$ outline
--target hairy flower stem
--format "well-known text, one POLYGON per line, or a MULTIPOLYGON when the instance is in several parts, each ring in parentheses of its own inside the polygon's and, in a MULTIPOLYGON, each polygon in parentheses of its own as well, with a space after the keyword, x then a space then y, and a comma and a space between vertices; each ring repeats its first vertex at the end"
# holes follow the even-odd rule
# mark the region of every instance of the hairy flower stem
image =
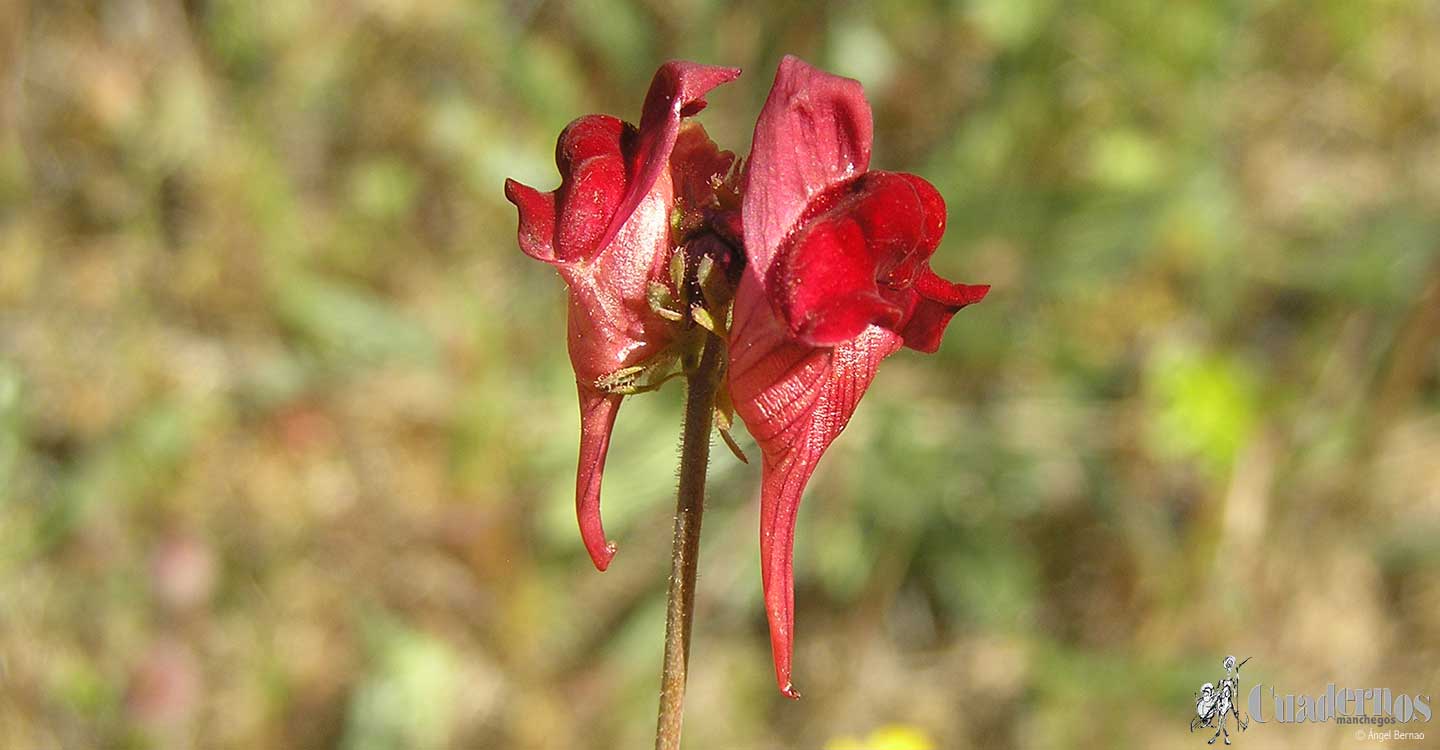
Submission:
POLYGON ((706 478, 716 391, 720 380, 723 342, 713 335, 707 335, 699 365, 687 378, 687 397, 681 445, 681 459, 668 595, 664 654, 655 750, 679 750, 694 608, 695 590, 706 478))

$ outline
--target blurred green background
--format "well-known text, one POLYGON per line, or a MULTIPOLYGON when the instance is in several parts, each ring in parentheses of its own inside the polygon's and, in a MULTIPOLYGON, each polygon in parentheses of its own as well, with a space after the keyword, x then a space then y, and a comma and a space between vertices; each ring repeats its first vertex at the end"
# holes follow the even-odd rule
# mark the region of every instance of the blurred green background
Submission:
MULTIPOLYGON (((875 166, 925 175, 949 200, 950 228, 933 264, 944 277, 995 286, 985 302, 958 315, 939 354, 893 356, 812 483, 798 526, 796 704, 776 693, 760 599, 755 468, 716 451, 704 539, 686 738, 688 748, 1183 748, 1206 739, 1185 730, 1200 683, 1219 681, 1223 655, 1253 656, 1241 679, 1314 694, 1327 684, 1440 693, 1440 4, 1432 1, 1108 2, 464 2, 460 0, 134 1, 5 0, 0 10, 0 740, 4 748, 647 748, 654 729, 681 388, 630 400, 622 412, 605 482, 606 522, 621 552, 604 576, 590 568, 572 518, 577 405, 563 342, 565 293, 555 274, 519 253, 503 178, 554 187, 553 139, 574 116, 603 111, 634 121, 653 69, 670 56, 745 67, 700 118, 720 144, 743 154, 777 61, 787 52, 864 82, 876 114, 875 166)), ((1354 728, 1268 723, 1236 740, 1243 747, 1352 747, 1354 728)))

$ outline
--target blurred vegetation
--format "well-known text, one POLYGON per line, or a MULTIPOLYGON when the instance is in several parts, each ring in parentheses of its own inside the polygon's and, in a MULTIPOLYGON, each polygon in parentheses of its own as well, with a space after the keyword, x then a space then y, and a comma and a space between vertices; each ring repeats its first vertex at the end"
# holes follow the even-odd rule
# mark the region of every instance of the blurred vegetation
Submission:
MULTIPOLYGON (((0 740, 4 748, 600 748, 649 746, 659 666, 680 389, 628 401, 606 475, 606 519, 621 553, 604 576, 587 563, 571 515, 577 412, 563 344, 564 291, 554 274, 518 253, 502 178, 554 186, 553 139, 573 116, 603 111, 635 120, 651 72, 669 56, 744 66, 742 80, 715 93, 701 120, 720 143, 741 153, 779 57, 787 52, 864 81, 876 113, 876 166, 926 175, 948 199, 952 223, 934 263, 943 276, 995 286, 987 301, 959 315, 937 356, 894 356, 815 478, 798 526, 796 704, 775 691, 759 594, 755 469, 717 453, 706 525, 686 738, 689 748, 1189 747, 1204 739, 1185 730, 1198 685, 1218 679, 1223 655, 1253 656, 1243 680, 1314 693, 1328 683, 1440 691, 1440 34, 1440 3, 1415 0, 849 2, 339 0, 261 3, 232 0, 7 0, 0 8, 0 740)), ((1246 733, 1245 747, 1315 746, 1339 741, 1346 727, 1269 723, 1246 733)))

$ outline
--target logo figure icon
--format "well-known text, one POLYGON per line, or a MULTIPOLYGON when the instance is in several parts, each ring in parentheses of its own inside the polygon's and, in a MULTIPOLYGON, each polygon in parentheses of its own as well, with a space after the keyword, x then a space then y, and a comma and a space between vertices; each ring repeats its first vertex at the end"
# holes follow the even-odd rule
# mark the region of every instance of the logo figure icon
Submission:
POLYGON ((1247 730, 1248 722, 1241 717, 1237 704, 1239 693, 1239 669, 1252 658, 1250 656, 1237 664, 1235 656, 1229 655, 1224 660, 1225 677, 1219 681, 1218 687, 1211 683, 1204 683, 1196 697, 1195 714, 1190 723, 1191 733, 1198 727, 1215 728, 1215 733, 1206 744, 1213 744, 1223 736, 1225 745, 1232 745, 1227 726, 1229 717, 1233 715, 1240 732, 1247 730))

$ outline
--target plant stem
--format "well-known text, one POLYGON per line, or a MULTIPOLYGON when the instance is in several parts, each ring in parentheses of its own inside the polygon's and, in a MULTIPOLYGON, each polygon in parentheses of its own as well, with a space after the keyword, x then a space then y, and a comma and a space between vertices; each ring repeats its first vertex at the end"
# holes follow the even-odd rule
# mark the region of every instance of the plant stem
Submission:
POLYGON ((695 588, 705 487, 716 389, 719 384, 722 342, 714 335, 707 335, 699 366, 687 378, 687 397, 682 435, 680 472, 668 594, 664 654, 655 750, 679 750, 694 608, 695 588))

